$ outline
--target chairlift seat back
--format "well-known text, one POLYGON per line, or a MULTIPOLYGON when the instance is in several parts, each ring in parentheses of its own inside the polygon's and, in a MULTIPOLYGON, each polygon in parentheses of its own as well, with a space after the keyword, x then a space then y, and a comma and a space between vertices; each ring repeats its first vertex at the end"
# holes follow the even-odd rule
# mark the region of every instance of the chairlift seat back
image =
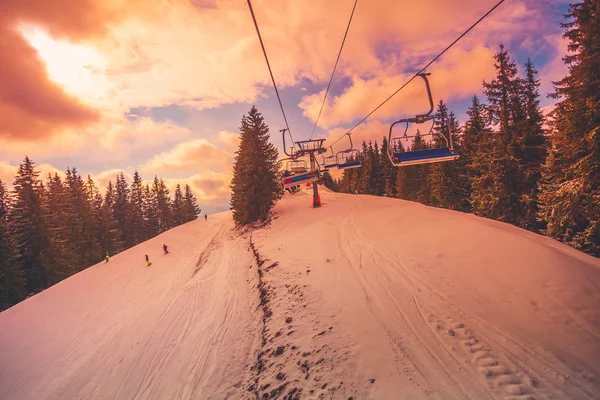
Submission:
POLYGON ((451 161, 459 158, 459 154, 453 152, 447 147, 441 147, 439 148, 418 150, 406 152, 394 152, 393 156, 397 161, 399 166, 417 165, 420 164, 433 163, 447 161, 451 161))
POLYGON ((360 168, 362 165, 360 161, 354 161, 350 162, 342 163, 338 164, 338 169, 343 169, 360 168))
POLYGON ((311 172, 305 174, 289 176, 282 179, 282 185, 284 189, 302 184, 306 182, 313 182, 318 180, 318 172, 311 172))

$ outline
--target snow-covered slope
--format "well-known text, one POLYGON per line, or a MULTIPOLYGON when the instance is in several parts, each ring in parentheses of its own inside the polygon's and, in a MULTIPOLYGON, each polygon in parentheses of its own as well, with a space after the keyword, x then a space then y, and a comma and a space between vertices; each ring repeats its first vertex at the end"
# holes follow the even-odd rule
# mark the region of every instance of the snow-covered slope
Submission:
POLYGON ((233 230, 230 213, 222 213, 181 226, 89 269, 0 314, 0 399, 148 399, 263 398, 373 398, 377 399, 420 398, 451 399, 520 398, 589 399, 600 397, 600 261, 552 240, 498 222, 400 200, 332 193, 322 189, 323 208, 312 210, 309 192, 286 196, 276 207, 274 220, 264 228, 242 232, 233 230), (169 246, 170 255, 161 255, 163 242, 169 246), (152 266, 145 266, 144 254, 149 254, 152 266))

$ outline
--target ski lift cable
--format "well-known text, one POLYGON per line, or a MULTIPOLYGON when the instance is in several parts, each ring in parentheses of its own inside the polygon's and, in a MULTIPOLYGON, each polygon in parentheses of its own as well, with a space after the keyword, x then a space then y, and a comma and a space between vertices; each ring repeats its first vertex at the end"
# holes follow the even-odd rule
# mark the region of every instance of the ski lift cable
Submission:
POLYGON ((340 59, 341 55, 347 36, 352 20, 357 4, 357 0, 355 0, 354 4, 348 23, 337 57, 330 79, 325 93, 323 101, 321 106, 311 134, 309 140, 311 139, 315 132, 327 97, 336 69, 340 59))
POLYGON ((366 120, 394 96, 415 79, 418 75, 424 71, 436 61, 460 40, 489 15, 506 0, 501 0, 473 24, 433 59, 430 62, 417 72, 406 82, 398 89, 391 95, 373 110, 357 123, 346 133, 332 143, 332 145, 336 143, 340 140, 347 134, 351 133, 354 129, 366 120))
POLYGON ((251 4, 251 0, 246 0, 249 7, 252 17, 258 36, 265 59, 267 64, 272 81, 279 103, 283 116, 287 130, 290 135, 293 144, 295 149, 295 144, 285 113, 282 103, 275 81, 274 77, 267 55, 266 51, 260 32, 254 12, 251 4))

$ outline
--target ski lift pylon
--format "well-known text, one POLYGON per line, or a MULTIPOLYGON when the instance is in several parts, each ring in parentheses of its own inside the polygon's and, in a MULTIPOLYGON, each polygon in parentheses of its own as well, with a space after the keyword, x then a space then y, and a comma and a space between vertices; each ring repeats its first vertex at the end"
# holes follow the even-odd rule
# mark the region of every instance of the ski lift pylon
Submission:
MULTIPOLYGON (((421 124, 427 121, 434 121, 435 116, 431 115, 433 111, 433 100, 427 76, 430 73, 421 73, 417 75, 425 81, 430 108, 428 112, 424 114, 419 114, 412 118, 401 119, 391 124, 389 132, 388 143, 388 157, 393 165, 402 167, 405 166, 456 160, 460 156, 454 149, 452 138, 452 134, 449 130, 449 138, 446 138, 444 134, 440 134, 446 143, 446 146, 428 149, 417 150, 401 152, 395 150, 397 142, 404 139, 414 138, 417 135, 407 136, 408 124, 410 123, 421 124), (406 124, 403 136, 396 137, 392 138, 393 127, 401 122, 406 124)), ((433 136, 433 124, 428 134, 433 136)))

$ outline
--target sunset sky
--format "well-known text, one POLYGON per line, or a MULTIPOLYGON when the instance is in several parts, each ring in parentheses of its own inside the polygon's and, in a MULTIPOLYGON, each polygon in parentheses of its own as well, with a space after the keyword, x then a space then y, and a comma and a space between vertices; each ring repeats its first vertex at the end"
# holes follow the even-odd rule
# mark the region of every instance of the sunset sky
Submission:
MULTIPOLYGON (((241 117, 255 104, 271 129, 271 141, 280 149, 282 145, 279 131, 285 126, 246 1, 234 0, 2 0, 0 16, 0 179, 11 185, 17 167, 26 154, 46 173, 74 166, 84 175, 91 174, 102 187, 122 169, 129 177, 137 169, 147 181, 158 174, 171 186, 176 182, 191 184, 203 209, 209 212, 228 209, 231 169, 241 117)), ((495 4, 496 0, 413 1, 359 0, 337 72, 315 136, 336 139, 374 108, 495 4)), ((530 56, 540 73, 543 107, 553 104, 546 96, 552 89, 551 81, 560 79, 568 72, 561 59, 567 52, 560 25, 568 8, 568 0, 508 0, 429 69, 434 101, 445 100, 463 123, 471 95, 481 93, 481 81, 493 78, 493 56, 502 41, 521 67, 530 56)), ((308 140, 355 0, 253 0, 253 5, 294 138, 308 140)), ((421 80, 416 80, 353 132, 355 144, 370 139, 381 140, 391 120, 425 110, 427 105, 421 80)))

